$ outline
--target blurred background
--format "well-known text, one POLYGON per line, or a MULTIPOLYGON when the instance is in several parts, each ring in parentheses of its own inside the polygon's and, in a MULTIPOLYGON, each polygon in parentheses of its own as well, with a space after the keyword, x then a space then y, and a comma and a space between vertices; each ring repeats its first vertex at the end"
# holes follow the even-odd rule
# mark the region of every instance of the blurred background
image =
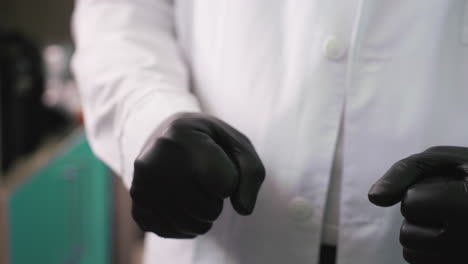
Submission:
POLYGON ((85 263, 90 264, 97 263, 139 263, 143 236, 131 220, 129 197, 120 180, 92 154, 83 131, 81 110, 78 93, 69 66, 73 48, 70 30, 70 19, 73 8, 73 0, 0 0, 0 89, 1 93, 0 126, 0 150, 1 164, 0 179, 0 263, 22 264, 27 263, 85 263))

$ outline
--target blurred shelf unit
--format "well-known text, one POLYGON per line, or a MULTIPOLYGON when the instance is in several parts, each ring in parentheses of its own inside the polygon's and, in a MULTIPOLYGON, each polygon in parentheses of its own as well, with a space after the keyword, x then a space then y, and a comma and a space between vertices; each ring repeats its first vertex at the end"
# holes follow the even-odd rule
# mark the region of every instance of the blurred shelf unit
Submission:
POLYGON ((82 131, 78 131, 64 138, 50 140, 34 154, 18 162, 7 175, 3 190, 0 194, 0 204, 4 203, 3 210, 4 219, 0 223, 4 222, 0 229, 3 242, 0 246, 0 256, 7 256, 7 263, 14 264, 38 263, 59 264, 71 263, 102 264, 110 263, 111 241, 112 180, 110 172, 105 165, 93 155, 82 131))

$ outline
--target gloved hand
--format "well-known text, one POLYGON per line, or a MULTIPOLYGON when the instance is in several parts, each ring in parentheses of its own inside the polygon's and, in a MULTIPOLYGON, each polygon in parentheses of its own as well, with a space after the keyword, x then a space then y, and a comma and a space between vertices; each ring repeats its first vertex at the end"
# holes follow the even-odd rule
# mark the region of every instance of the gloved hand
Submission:
POLYGON ((381 206, 391 206, 401 201, 401 212, 405 219, 402 225, 400 233, 400 242, 403 247, 403 255, 406 261, 412 264, 449 264, 468 263, 468 152, 468 148, 460 147, 447 147, 443 146, 431 148, 421 153, 413 155, 394 164, 384 176, 371 187, 369 194, 369 198, 372 203, 381 206))
POLYGON ((145 231, 153 232, 161 237, 172 238, 192 238, 198 235, 206 233, 221 213, 223 205, 223 199, 229 197, 234 209, 241 215, 248 215, 252 213, 255 205, 258 192, 265 176, 265 171, 261 161, 248 138, 232 127, 217 118, 208 115, 196 113, 180 113, 169 118, 158 128, 134 163, 135 170, 130 192, 132 199, 132 215, 137 224, 145 231))

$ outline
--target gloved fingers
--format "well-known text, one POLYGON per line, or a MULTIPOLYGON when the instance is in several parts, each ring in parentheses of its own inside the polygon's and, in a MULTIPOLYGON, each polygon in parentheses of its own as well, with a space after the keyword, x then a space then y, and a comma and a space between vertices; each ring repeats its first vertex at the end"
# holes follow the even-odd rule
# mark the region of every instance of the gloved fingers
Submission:
POLYGON ((223 199, 228 197, 233 193, 237 186, 238 182, 238 174, 237 169, 223 149, 211 138, 209 134, 202 131, 195 130, 175 130, 170 136, 178 142, 188 156, 189 163, 187 167, 190 168, 190 173, 181 176, 191 177, 194 178, 200 188, 211 198, 223 199))
POLYGON ((445 210, 448 201, 446 201, 449 184, 443 182, 442 178, 437 180, 420 182, 409 188, 404 197, 401 204, 401 212, 403 216, 413 222, 431 226, 442 226, 444 222, 444 218, 446 217, 445 210))
MULTIPOLYGON (((166 178, 158 189, 158 193, 155 193, 156 199, 166 199, 173 202, 177 206, 184 209, 188 214, 204 222, 212 222, 217 219, 221 212, 223 207, 223 201, 222 199, 210 197, 198 181, 193 176, 185 174, 173 174, 166 178)), ((193 173, 189 171, 186 173, 193 173)))
MULTIPOLYGON (((202 221, 192 216, 186 211, 185 207, 180 205, 181 197, 186 197, 182 200, 194 199, 195 196, 188 194, 185 192, 191 188, 185 189, 188 185, 192 188, 197 188, 194 186, 190 186, 190 184, 175 187, 169 187, 175 182, 169 179, 167 188, 159 188, 152 200, 151 210, 159 212, 161 217, 165 219, 174 229, 183 234, 192 235, 204 234, 211 228, 212 224, 206 221, 202 221), (177 192, 172 191, 177 189, 177 192)), ((174 174, 174 178, 178 178, 174 174)), ((202 196, 198 196, 200 199, 202 196)))
POLYGON ((446 228, 438 228, 421 226, 405 221, 402 226, 400 234, 400 242, 404 249, 403 253, 405 260, 412 264, 417 264, 421 263, 426 264, 438 264, 442 263, 459 264, 466 263, 466 248, 467 242, 465 238, 455 237, 448 232, 463 232, 464 229, 457 229, 456 227, 450 226, 446 228))
MULTIPOLYGON (((222 202, 219 198, 210 197, 207 193, 207 187, 217 191, 223 188, 222 184, 214 181, 223 181, 221 175, 230 174, 221 172, 222 168, 218 169, 222 164, 222 160, 217 159, 217 153, 210 153, 210 149, 224 154, 217 145, 203 146, 198 147, 201 154, 197 156, 208 158, 212 164, 206 164, 197 169, 194 169, 190 151, 171 139, 161 138, 157 141, 158 149, 154 150, 153 163, 148 165, 152 168, 137 168, 140 170, 147 169, 151 172, 141 173, 137 175, 140 177, 146 177, 146 181, 142 184, 133 184, 131 192, 136 194, 132 196, 139 204, 143 204, 149 208, 154 208, 155 204, 154 201, 163 199, 168 200, 168 204, 177 203, 180 208, 185 208, 188 213, 197 218, 204 221, 211 222, 215 220, 221 212, 222 208, 222 202), (203 174, 204 180, 204 185, 195 179, 199 174, 203 174), (210 178, 210 173, 215 175, 210 178), (213 166, 215 169, 208 169, 213 166), (137 188, 141 191, 136 192, 137 188)), ((230 162, 226 156, 224 162, 230 162)))
POLYGON ((177 202, 178 206, 184 209, 187 214, 201 221, 209 223, 214 221, 218 218, 222 211, 223 207, 223 199, 216 199, 208 198, 205 194, 200 192, 196 193, 196 190, 191 190, 192 194, 184 197, 180 197, 177 202))
POLYGON ((196 149, 203 150, 199 153, 194 152, 195 156, 192 158, 197 161, 198 166, 196 170, 195 177, 199 185, 211 198, 223 199, 229 197, 235 190, 239 182, 239 174, 234 163, 230 159, 223 149, 211 139, 208 139, 204 144, 200 144, 196 149))
POLYGON ((433 146, 424 151, 433 153, 436 152, 441 153, 452 156, 452 159, 456 159, 460 162, 467 161, 468 153, 468 148, 464 147, 456 146, 433 146))
POLYGON ((175 188, 171 187, 174 185, 166 185, 165 191, 163 188, 155 188, 155 190, 151 192, 139 192, 137 196, 133 199, 136 203, 140 204, 146 208, 150 208, 152 210, 162 206, 175 206, 184 210, 188 214, 201 221, 208 222, 212 222, 216 220, 222 212, 223 206, 223 200, 208 197, 205 193, 199 190, 197 186, 187 183, 180 186, 180 185, 175 188), (160 200, 168 201, 164 204, 161 204, 160 200), (175 189, 177 191, 170 191, 175 189))
POLYGON ((196 236, 183 233, 178 231, 170 224, 157 213, 152 210, 145 209, 134 202, 132 205, 132 211, 131 209, 132 216, 135 221, 142 230, 146 232, 152 232, 162 237, 167 238, 193 238, 196 236))
POLYGON ((231 196, 231 201, 235 210, 244 215, 249 214, 253 211, 259 189, 265 177, 265 172, 262 163, 250 141, 247 137, 226 123, 216 118, 198 114, 187 114, 178 118, 172 122, 170 128, 164 133, 164 137, 169 138, 178 143, 185 153, 188 153, 192 173, 202 189, 212 198, 224 199, 231 196))
POLYGON ((178 143, 166 138, 159 138, 155 143, 156 146, 145 152, 145 158, 135 162, 135 170, 132 185, 130 189, 130 194, 133 200, 142 206, 149 208, 153 207, 153 202, 157 196, 168 192, 171 190, 178 190, 178 186, 174 184, 174 175, 180 175, 189 176, 191 172, 189 157, 182 147, 178 143))
POLYGON ((173 206, 168 206, 161 208, 159 208, 164 218, 174 229, 183 234, 190 235, 199 235, 207 233, 212 227, 212 223, 208 223, 197 219, 189 215, 181 208, 176 208, 173 206))
POLYGON ((417 250, 409 248, 404 247, 403 250, 403 256, 406 261, 411 264, 443 264, 447 263, 454 264, 456 263, 451 263, 446 260, 440 252, 436 251, 431 251, 417 250))
MULTIPOLYGON (((198 156, 210 160, 215 165, 203 163, 204 166, 196 167, 197 162, 193 162, 192 154, 188 148, 172 139, 163 137, 158 139, 154 149, 146 153, 147 157, 152 162, 144 164, 135 163, 135 168, 138 173, 135 177, 130 191, 133 200, 145 207, 154 210, 160 210, 165 207, 175 207, 201 221, 208 222, 214 221, 219 215, 222 209, 222 201, 217 198, 209 197, 206 190, 210 188, 213 190, 218 191, 224 187, 214 181, 222 181, 223 176, 230 173, 224 173, 221 171, 216 171, 217 168, 222 165, 213 153, 206 153, 206 144, 202 147, 198 156), (205 178, 204 186, 195 179, 196 174, 203 174, 205 178), (208 176, 212 172, 209 168, 214 166, 215 176, 208 176)), ((206 227, 201 227, 196 230, 198 233, 205 232, 206 227)), ((208 149, 218 148, 218 151, 225 155, 217 145, 208 149)), ((227 155, 224 160, 230 163, 227 155)), ((180 226, 185 227, 184 222, 180 226)), ((232 171, 236 172, 233 167, 232 171)))
POLYGON ((242 215, 247 215, 251 214, 254 208, 259 190, 265 178, 265 171, 262 162, 249 139, 243 134, 231 126, 220 120, 215 120, 216 126, 212 126, 212 135, 214 140, 225 152, 235 166, 238 172, 238 182, 235 191, 231 196, 231 202, 235 210, 242 215))
POLYGON ((443 174, 447 174, 447 169, 450 168, 452 172, 460 164, 460 160, 452 156, 442 152, 423 152, 401 160, 394 164, 371 188, 369 192, 369 200, 376 205, 381 206, 391 206, 401 201, 406 192, 407 189, 414 184, 426 178, 433 177, 439 177, 443 174))
POLYGON ((454 222, 467 220, 466 208, 468 208, 467 189, 466 183, 463 181, 445 178, 439 178, 422 181, 409 188, 404 197, 401 204, 401 211, 404 217, 413 222, 428 226, 441 226, 449 220, 454 222))
POLYGON ((404 219, 400 232, 400 242, 402 246, 406 248, 410 248, 415 250, 430 251, 436 251, 440 249, 444 246, 444 234, 445 230, 443 228, 429 227, 414 224, 404 219))
POLYGON ((238 187, 230 199, 234 209, 241 215, 248 215, 253 212, 258 194, 265 177, 265 170, 260 160, 255 152, 249 152, 247 153, 239 153, 235 155, 237 160, 239 175, 239 182, 238 187))

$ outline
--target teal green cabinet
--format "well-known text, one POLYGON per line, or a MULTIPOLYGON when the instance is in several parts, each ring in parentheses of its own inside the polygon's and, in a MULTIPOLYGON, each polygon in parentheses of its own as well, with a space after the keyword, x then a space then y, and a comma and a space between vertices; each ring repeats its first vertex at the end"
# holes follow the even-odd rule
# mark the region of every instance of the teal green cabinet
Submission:
POLYGON ((81 135, 75 138, 44 167, 11 192, 8 203, 9 245, 9 256, 11 264, 29 264, 33 263, 56 264, 104 264, 109 263, 110 237, 110 174, 107 168, 94 157, 85 138, 81 135))

